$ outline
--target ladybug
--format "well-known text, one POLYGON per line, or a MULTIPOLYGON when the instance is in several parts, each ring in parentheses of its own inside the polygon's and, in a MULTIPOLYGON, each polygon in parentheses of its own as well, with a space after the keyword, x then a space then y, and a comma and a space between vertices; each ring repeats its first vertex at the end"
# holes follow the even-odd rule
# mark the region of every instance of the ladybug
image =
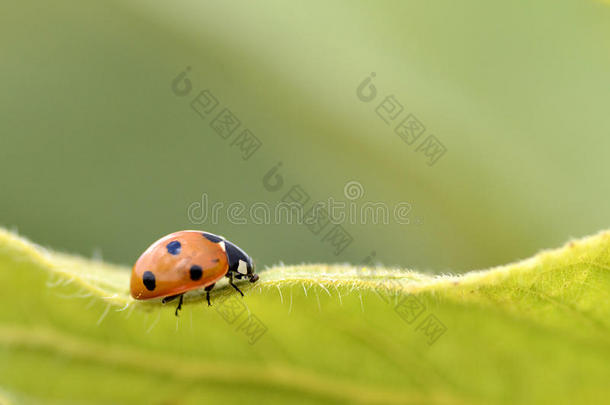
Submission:
POLYGON ((247 279, 251 282, 256 282, 259 277, 254 271, 252 259, 239 247, 222 237, 207 232, 191 230, 185 230, 166 235, 152 244, 137 260, 132 270, 130 285, 131 296, 136 299, 143 300, 163 297, 163 304, 179 297, 179 303, 175 311, 176 317, 182 306, 184 293, 199 288, 205 288, 208 305, 211 305, 210 298, 210 292, 218 281, 224 277, 229 278, 229 284, 243 296, 243 292, 234 284, 234 279, 247 279))

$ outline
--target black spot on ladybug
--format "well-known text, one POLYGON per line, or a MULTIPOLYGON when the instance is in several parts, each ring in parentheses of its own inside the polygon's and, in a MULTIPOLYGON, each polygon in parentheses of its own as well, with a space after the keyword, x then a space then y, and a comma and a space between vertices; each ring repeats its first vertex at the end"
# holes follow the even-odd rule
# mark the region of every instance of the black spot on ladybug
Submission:
POLYGON ((154 275, 151 271, 145 271, 142 276, 143 282, 145 286, 149 291, 153 291, 155 289, 156 285, 156 279, 154 275))
POLYGON ((205 238, 214 243, 218 243, 222 241, 224 239, 216 235, 205 232, 202 233, 202 234, 205 238))
POLYGON ((196 281, 202 278, 202 269, 201 267, 197 265, 193 265, 190 269, 190 276, 191 280, 196 281))
POLYGON ((181 249, 181 245, 179 241, 173 241, 169 243, 168 243, 166 247, 169 253, 173 255, 177 255, 180 253, 181 249))

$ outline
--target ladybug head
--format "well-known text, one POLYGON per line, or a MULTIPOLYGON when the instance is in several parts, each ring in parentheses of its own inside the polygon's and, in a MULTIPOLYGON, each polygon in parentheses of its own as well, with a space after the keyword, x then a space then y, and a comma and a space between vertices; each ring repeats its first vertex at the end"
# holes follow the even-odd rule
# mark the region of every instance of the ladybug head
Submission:
POLYGON ((251 282, 255 282, 259 279, 258 275, 254 273, 254 266, 252 260, 242 249, 230 242, 225 240, 226 251, 229 267, 228 271, 233 273, 234 277, 238 279, 246 278, 251 282))

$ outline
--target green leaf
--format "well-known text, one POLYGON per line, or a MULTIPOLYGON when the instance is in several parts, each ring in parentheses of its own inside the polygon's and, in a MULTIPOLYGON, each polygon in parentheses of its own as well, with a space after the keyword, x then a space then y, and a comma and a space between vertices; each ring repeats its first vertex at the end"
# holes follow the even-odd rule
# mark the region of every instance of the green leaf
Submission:
POLYGON ((0 229, 0 403, 155 403, 159 404, 234 403, 389 403, 406 404, 559 403, 597 403, 610 394, 607 381, 610 370, 610 231, 569 243, 558 250, 546 251, 519 263, 457 276, 433 276, 396 269, 322 265, 283 266, 262 270, 259 283, 244 286, 244 300, 224 285, 212 293, 213 307, 206 305, 200 292, 189 295, 179 318, 173 315, 175 303, 136 302, 128 296, 129 268, 47 250, 9 232, 0 229))

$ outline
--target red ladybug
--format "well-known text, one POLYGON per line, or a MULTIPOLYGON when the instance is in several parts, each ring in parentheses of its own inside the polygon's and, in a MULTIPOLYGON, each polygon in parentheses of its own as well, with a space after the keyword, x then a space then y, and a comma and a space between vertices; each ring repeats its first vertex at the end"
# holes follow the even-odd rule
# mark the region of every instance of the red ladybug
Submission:
POLYGON ((139 258, 134 265, 131 276, 130 289, 132 297, 139 300, 144 300, 163 297, 163 304, 179 297, 179 303, 175 313, 177 315, 182 306, 184 293, 199 288, 205 288, 208 305, 210 305, 210 293, 216 282, 225 276, 229 278, 229 284, 243 296, 242 292, 234 283, 234 279, 247 279, 251 282, 256 282, 259 277, 254 271, 252 260, 245 252, 234 244, 217 235, 201 231, 185 230, 167 235, 153 243, 139 258))

